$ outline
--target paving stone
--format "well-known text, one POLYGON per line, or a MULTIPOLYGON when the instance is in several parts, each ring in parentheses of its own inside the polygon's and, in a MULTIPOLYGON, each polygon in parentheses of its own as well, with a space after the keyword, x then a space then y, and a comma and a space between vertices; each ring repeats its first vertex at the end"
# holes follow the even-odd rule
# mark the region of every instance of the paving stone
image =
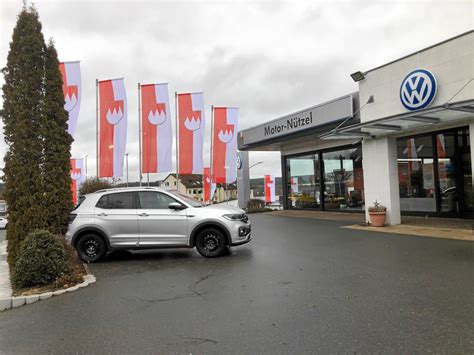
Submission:
POLYGON ((31 296, 27 296, 25 297, 26 303, 27 304, 29 304, 39 301, 40 297, 39 295, 29 295, 31 296))
POLYGON ((65 289, 60 289, 62 290, 57 290, 53 292, 54 297, 55 296, 58 296, 63 294, 67 292, 66 291, 65 289))
POLYGON ((20 296, 18 297, 13 297, 12 300, 12 307, 14 308, 19 307, 24 305, 26 301, 25 296, 20 296))
POLYGON ((53 296, 53 292, 46 292, 41 294, 40 295, 40 299, 43 300, 47 299, 53 296))
POLYGON ((4 298, 0 298, 0 311, 7 310, 5 309, 10 309, 12 306, 12 301, 11 297, 6 297, 4 298))

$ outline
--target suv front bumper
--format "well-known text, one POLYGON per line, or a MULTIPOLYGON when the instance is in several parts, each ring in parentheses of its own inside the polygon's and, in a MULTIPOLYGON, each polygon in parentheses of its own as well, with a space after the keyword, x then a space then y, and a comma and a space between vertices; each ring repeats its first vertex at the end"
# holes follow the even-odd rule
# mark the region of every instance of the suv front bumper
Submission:
POLYGON ((251 225, 250 223, 246 223, 244 224, 240 224, 238 227, 236 235, 232 238, 232 241, 231 246, 236 246, 244 244, 250 242, 251 238, 251 225))
POLYGON ((232 243, 231 246, 237 246, 245 244, 251 241, 251 233, 249 233, 245 238, 241 240, 237 240, 232 243))

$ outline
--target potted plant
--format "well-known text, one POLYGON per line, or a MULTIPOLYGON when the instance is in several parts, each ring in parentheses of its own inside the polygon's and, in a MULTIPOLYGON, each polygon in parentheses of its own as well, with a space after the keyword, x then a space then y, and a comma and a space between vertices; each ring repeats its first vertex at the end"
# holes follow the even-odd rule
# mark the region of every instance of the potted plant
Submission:
POLYGON ((370 219, 372 226, 377 227, 382 227, 385 225, 386 215, 386 207, 381 205, 379 202, 375 201, 373 206, 369 207, 368 211, 369 213, 370 219))

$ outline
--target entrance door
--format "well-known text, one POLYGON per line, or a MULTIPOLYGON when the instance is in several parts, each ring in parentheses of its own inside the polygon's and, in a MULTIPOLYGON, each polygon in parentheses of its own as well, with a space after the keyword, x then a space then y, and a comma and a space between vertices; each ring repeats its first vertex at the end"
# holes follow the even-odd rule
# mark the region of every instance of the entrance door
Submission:
POLYGON ((322 155, 323 159, 324 193, 323 200, 324 198, 324 210, 346 210, 361 211, 364 207, 364 189, 362 165, 362 151, 360 146, 355 148, 323 152, 322 155))
POLYGON ((308 209, 321 209, 320 186, 320 178, 319 157, 317 153, 308 155, 287 158, 286 162, 287 168, 287 194, 288 198, 287 205, 289 208, 308 209))
POLYGON ((139 245, 142 246, 178 245, 188 245, 187 214, 187 210, 173 210, 168 208, 169 204, 177 201, 167 194, 155 191, 138 191, 139 201, 139 205, 137 206, 139 233, 139 245))

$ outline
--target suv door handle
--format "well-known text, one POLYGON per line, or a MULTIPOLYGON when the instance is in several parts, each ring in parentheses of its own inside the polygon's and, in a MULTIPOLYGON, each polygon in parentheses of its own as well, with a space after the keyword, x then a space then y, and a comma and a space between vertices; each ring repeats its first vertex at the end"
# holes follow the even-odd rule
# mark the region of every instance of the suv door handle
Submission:
POLYGON ((106 213, 101 213, 97 214, 97 216, 101 217, 108 216, 106 213))
POLYGON ((143 217, 147 217, 150 215, 146 213, 142 213, 140 214, 139 215, 139 216, 143 217))

